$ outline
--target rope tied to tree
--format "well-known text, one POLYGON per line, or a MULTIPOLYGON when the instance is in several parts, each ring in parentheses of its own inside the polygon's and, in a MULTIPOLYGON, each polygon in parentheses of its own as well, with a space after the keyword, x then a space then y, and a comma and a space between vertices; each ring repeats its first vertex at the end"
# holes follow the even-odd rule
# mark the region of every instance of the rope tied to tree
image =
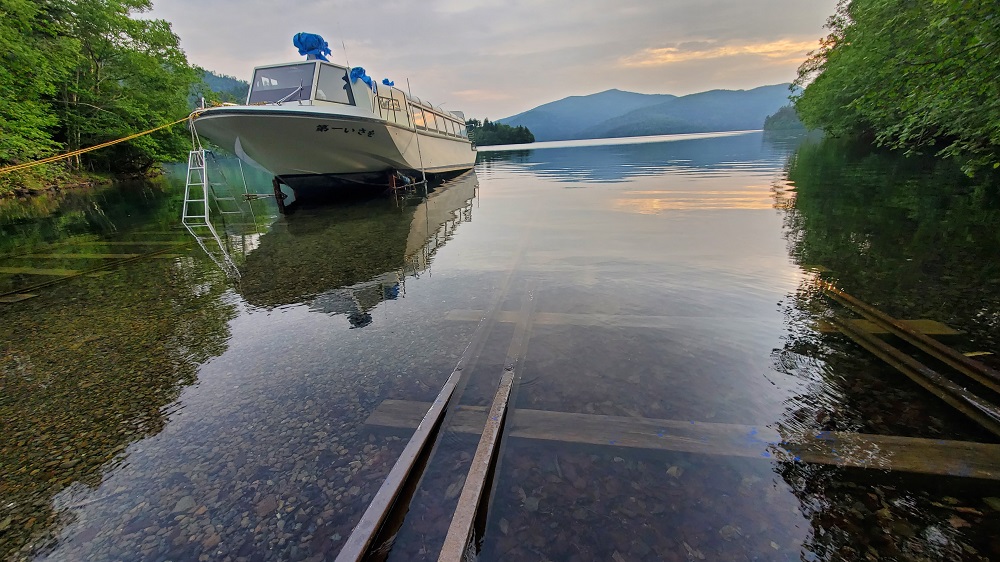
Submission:
POLYGON ((0 168, 0 175, 27 169, 41 165, 51 163, 70 158, 135 139, 172 126, 198 116, 200 112, 195 112, 187 116, 171 123, 166 124, 138 133, 90 147, 81 149, 31 162, 0 168))

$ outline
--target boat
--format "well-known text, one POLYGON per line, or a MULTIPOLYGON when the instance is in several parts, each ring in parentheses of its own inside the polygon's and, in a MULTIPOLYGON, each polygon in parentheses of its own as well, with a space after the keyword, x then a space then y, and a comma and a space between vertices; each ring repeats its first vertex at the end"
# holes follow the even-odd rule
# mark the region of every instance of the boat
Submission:
POLYGON ((255 67, 246 103, 198 109, 191 114, 190 124, 197 140, 200 135, 238 156, 242 160, 273 175, 275 194, 281 200, 293 201, 297 191, 310 189, 327 190, 353 185, 392 187, 426 180, 426 175, 458 173, 473 167, 477 151, 468 136, 463 112, 448 111, 403 91, 387 79, 378 85, 363 68, 338 65, 325 58, 331 51, 319 35, 299 33, 292 42, 307 59, 303 61, 255 67))

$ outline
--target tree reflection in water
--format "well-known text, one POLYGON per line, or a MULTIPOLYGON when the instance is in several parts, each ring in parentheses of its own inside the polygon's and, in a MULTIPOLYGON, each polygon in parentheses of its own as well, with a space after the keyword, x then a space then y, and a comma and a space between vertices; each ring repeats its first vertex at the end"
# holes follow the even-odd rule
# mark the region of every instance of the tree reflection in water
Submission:
MULTIPOLYGON (((871 153, 832 140, 802 145, 789 163, 788 179, 795 192, 776 195, 778 208, 785 210, 785 236, 793 259, 806 270, 813 270, 784 304, 789 332, 786 345, 772 354, 775 369, 800 380, 804 391, 790 400, 777 428, 788 433, 831 430, 997 443, 995 438, 841 335, 818 332, 817 320, 835 311, 814 282, 820 274, 853 295, 898 318, 931 318, 965 333, 946 342, 964 351, 997 350, 1000 321, 1000 199, 995 178, 970 180, 952 163, 871 153)), ((807 559, 839 560, 874 559, 994 559, 1000 555, 1000 505, 983 499, 1000 496, 997 482, 976 482, 961 478, 920 476, 781 462, 774 469, 790 485, 813 529, 804 547, 807 559)))
MULTIPOLYGON (((100 276, 84 276, 43 289, 37 297, 0 308, 0 495, 4 506, 0 514, 0 557, 9 558, 43 544, 69 522, 52 499, 99 486, 105 473, 123 460, 129 444, 162 431, 168 415, 165 407, 175 401, 184 387, 195 382, 199 364, 225 351, 229 334, 228 322, 237 314, 234 303, 223 296, 229 285, 226 279, 195 259, 179 257, 135 262, 100 276)), ((5 240, 19 249, 39 252, 58 243, 60 252, 121 253, 123 246, 105 246, 101 240, 109 233, 128 234, 140 243, 128 251, 162 250, 162 245, 143 248, 142 241, 186 243, 186 234, 165 232, 163 225, 177 223, 177 192, 155 183, 132 189, 104 189, 49 196, 27 202, 33 222, 18 222, 25 209, 9 203, 4 219, 5 240), (137 224, 156 235, 133 231, 137 224)))

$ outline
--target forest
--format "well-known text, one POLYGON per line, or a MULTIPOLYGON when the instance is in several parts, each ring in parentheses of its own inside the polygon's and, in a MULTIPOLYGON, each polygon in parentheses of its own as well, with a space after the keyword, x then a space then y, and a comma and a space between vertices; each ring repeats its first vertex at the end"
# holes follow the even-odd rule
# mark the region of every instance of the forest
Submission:
MULTIPOLYGON (((141 19, 134 16, 151 10, 150 0, 0 0, 0 52, 4 53, 0 77, 0 167, 29 162, 58 153, 77 150, 182 119, 190 110, 191 100, 202 95, 214 99, 202 80, 203 70, 190 65, 169 23, 160 19, 141 19)), ((70 181, 88 173, 121 176, 146 174, 155 163, 182 158, 189 146, 188 133, 182 124, 134 140, 58 163, 0 175, 0 193, 15 189, 30 189, 70 181)))
POLYGON ((805 127, 792 105, 782 107, 775 113, 765 118, 763 125, 764 131, 804 131, 805 127))
POLYGON ((526 126, 512 126, 484 119, 481 123, 477 118, 465 121, 470 139, 476 144, 480 146, 533 143, 535 140, 534 136, 526 126))
POLYGON ((799 69, 796 85, 805 88, 794 105, 806 127, 822 129, 831 135, 869 140, 875 144, 916 154, 929 154, 957 158, 969 174, 1000 167, 1000 64, 1000 17, 995 0, 842 0, 826 24, 830 32, 799 69))

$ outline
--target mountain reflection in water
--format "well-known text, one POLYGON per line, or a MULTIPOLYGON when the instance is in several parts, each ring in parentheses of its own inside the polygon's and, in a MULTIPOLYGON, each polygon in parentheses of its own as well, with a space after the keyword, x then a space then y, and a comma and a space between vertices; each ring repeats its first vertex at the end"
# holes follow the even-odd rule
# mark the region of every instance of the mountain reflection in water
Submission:
MULTIPOLYGON (((715 174, 723 177, 732 172, 761 170, 766 171, 782 166, 789 153, 801 142, 802 137, 768 133, 762 135, 754 133, 724 133, 708 135, 670 135, 677 138, 648 137, 624 144, 582 144, 578 141, 538 143, 546 148, 494 150, 482 146, 477 163, 480 173, 487 177, 495 170, 502 173, 527 174, 562 183, 575 188, 587 187, 593 184, 626 182, 633 178, 644 176, 658 176, 665 173, 678 174, 692 174, 703 177, 715 174)), ((595 139, 603 141, 624 139, 595 139)))

